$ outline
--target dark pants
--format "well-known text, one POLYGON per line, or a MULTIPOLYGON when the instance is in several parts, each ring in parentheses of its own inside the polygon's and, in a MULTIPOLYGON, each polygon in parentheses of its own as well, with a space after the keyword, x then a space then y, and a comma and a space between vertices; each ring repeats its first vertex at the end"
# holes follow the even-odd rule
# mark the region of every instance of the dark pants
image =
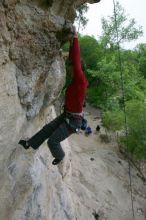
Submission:
POLYGON ((70 120, 71 123, 67 123, 66 121, 66 117, 65 113, 63 113, 55 119, 46 125, 38 132, 32 137, 28 140, 29 145, 34 149, 37 149, 47 138, 48 140, 48 145, 53 157, 54 157, 61 160, 64 158, 65 154, 60 144, 61 140, 62 141, 72 134, 76 132, 76 128, 79 128, 81 125, 81 120, 73 119, 70 120))

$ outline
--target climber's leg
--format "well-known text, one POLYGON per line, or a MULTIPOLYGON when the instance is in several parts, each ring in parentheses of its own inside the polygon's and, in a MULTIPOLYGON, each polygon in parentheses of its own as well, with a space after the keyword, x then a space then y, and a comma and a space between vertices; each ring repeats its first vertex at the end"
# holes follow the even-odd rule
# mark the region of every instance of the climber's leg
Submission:
POLYGON ((66 122, 65 122, 61 124, 53 133, 50 137, 48 141, 48 145, 53 157, 55 158, 52 164, 55 165, 57 164, 64 158, 65 154, 60 144, 60 142, 67 138, 67 137, 73 133, 75 132, 68 126, 66 122))
POLYGON ((26 141, 27 140, 20 140, 19 143, 20 144, 26 149, 27 149, 31 146, 33 149, 37 149, 46 139, 48 139, 57 127, 64 122, 65 118, 64 120, 64 114, 62 114, 56 118, 52 121, 46 125, 39 131, 36 134, 26 141))

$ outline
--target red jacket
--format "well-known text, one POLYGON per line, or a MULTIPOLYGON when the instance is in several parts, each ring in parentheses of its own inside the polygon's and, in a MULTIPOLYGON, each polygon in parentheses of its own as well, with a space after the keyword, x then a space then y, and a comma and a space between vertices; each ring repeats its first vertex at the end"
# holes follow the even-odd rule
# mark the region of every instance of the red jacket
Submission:
POLYGON ((84 72, 82 71, 80 57, 80 49, 79 45, 78 38, 74 38, 72 47, 70 48, 70 52, 69 56, 71 60, 73 68, 73 78, 72 82, 68 87, 66 91, 65 98, 65 110, 70 112, 77 113, 81 113, 82 111, 84 101, 85 97, 86 90, 88 83, 85 76, 84 72))

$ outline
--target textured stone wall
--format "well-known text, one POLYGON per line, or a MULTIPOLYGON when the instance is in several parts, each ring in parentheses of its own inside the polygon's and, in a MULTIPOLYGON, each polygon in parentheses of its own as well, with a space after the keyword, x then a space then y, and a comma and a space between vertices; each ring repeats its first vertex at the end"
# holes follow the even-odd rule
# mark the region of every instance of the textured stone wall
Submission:
POLYGON ((31 118, 38 114, 44 103, 49 105, 57 98, 64 83, 65 73, 64 63, 60 53, 59 53, 62 43, 66 41, 72 28, 72 23, 75 17, 75 7, 82 3, 79 1, 49 1, 45 0, 41 1, 17 0, 11 0, 9 1, 5 0, 0 3, 0 36, 1 50, 0 54, 1 60, 1 65, 5 65, 11 61, 15 67, 15 73, 18 89, 18 94, 21 103, 25 109, 27 116, 31 118))
POLYGON ((35 1, 12 1, 8 2, 4 1, 3 6, 1 2, 1 38, 2 50, 1 54, 2 60, 1 59, 2 66, 10 62, 14 64, 15 69, 15 73, 20 101, 22 105, 25 110, 28 117, 31 118, 38 114, 41 108, 44 104, 48 103, 48 105, 57 98, 62 87, 64 83, 65 73, 64 64, 62 58, 59 53, 59 51, 61 44, 61 39, 57 39, 57 33, 63 31, 65 24, 65 20, 62 16, 61 18, 52 15, 46 5, 45 10, 39 6, 35 1))
POLYGON ((61 90, 64 84, 65 78, 65 68, 63 59, 60 50, 61 46, 67 39, 71 29, 75 16, 75 7, 85 1, 55 0, 1 0, 0 3, 0 220, 59 220, 76 219, 75 215, 74 207, 69 189, 71 176, 70 149, 67 139, 62 145, 65 147, 66 157, 64 164, 57 167, 51 166, 52 158, 46 144, 43 144, 38 151, 29 150, 25 151, 21 146, 17 144, 21 137, 29 137, 41 128, 48 121, 55 117, 54 109, 51 106, 54 101, 58 99, 61 90))

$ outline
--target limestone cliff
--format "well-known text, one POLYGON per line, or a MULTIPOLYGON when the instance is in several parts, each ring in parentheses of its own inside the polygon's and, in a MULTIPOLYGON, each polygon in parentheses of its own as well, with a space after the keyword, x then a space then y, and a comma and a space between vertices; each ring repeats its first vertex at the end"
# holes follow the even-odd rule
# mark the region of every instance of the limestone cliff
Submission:
MULTIPOLYGON (((64 142, 66 150, 66 160, 62 168, 52 167, 51 163, 52 159, 47 147, 45 144, 37 151, 25 151, 17 143, 20 138, 30 136, 38 130, 48 121, 55 117, 52 103, 57 99, 64 84, 65 76, 65 71, 64 62, 60 50, 61 46, 67 39, 72 28, 72 24, 75 18, 75 8, 86 1, 84 0, 77 0, 73 1, 67 0, 1 0, 0 3, 0 156, 0 220, 35 220, 39 219, 44 220, 76 219, 72 200, 68 191, 67 182, 70 178, 71 174, 71 167, 69 157, 70 152, 68 143, 64 142), (66 177, 66 183, 61 179, 66 177)), ((93 3, 93 0, 87 2, 93 3)))

